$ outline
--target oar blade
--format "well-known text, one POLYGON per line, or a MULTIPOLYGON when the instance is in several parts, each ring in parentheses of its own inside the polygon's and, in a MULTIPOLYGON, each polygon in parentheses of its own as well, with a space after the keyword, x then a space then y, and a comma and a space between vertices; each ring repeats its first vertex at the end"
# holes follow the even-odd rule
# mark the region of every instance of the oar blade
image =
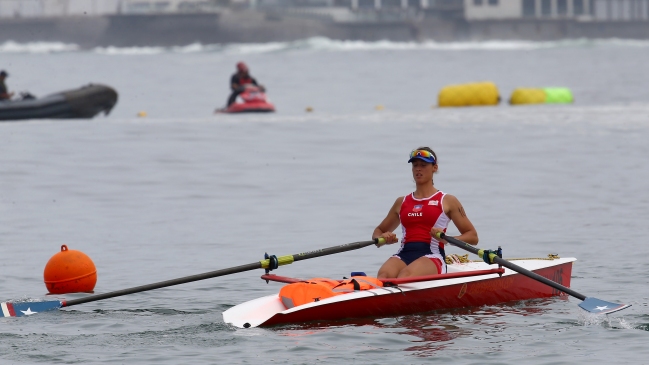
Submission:
POLYGON ((579 307, 591 313, 598 314, 607 314, 622 310, 627 308, 631 306, 631 305, 624 304, 605 301, 603 300, 591 297, 587 297, 586 299, 579 304, 579 307))
POLYGON ((1 317, 19 317, 26 316, 46 311, 56 310, 62 308, 62 302, 57 300, 55 301, 29 302, 4 302, 0 303, 1 313, 0 311, 1 317))

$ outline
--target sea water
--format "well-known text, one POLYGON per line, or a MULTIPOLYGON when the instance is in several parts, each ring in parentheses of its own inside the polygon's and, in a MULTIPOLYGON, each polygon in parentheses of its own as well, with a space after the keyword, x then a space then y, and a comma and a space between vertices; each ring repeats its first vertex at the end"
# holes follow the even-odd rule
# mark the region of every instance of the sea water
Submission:
MULTIPOLYGON (((340 42, 314 38, 299 42, 244 45, 192 45, 174 48, 106 48, 85 50, 70 44, 0 44, 0 66, 11 73, 6 83, 14 91, 28 91, 39 96, 93 82, 110 85, 119 92, 119 103, 110 115, 89 120, 0 122, 0 301, 47 298, 42 274, 46 261, 64 245, 90 255, 98 270, 96 294, 254 262, 268 254, 287 255, 368 239, 397 197, 414 189, 407 156, 411 149, 427 144, 438 153, 440 169, 435 178, 436 187, 458 197, 479 232, 481 248, 503 247, 505 257, 545 257, 551 253, 578 258, 573 267, 571 288, 585 295, 634 305, 609 317, 592 316, 578 308, 575 298, 541 299, 396 317, 296 324, 271 328, 238 329, 223 323, 221 313, 234 305, 279 291, 280 284, 261 281, 259 270, 90 303, 29 317, 0 319, 0 364, 112 363, 137 364, 380 363, 428 363, 435 360, 463 364, 538 364, 647 363, 649 334, 648 202, 649 75, 646 71, 649 43, 625 41, 604 41, 449 43, 340 42), (574 105, 506 106, 460 109, 435 109, 437 91, 447 84, 485 80, 496 82, 505 101, 515 87, 569 86, 576 96, 574 105), (237 61, 245 60, 279 111, 270 115, 212 115, 227 99, 229 78, 237 61)), ((356 270, 373 274, 396 249, 395 245, 378 249, 371 247, 283 266, 274 273, 294 277, 343 277, 356 270)))

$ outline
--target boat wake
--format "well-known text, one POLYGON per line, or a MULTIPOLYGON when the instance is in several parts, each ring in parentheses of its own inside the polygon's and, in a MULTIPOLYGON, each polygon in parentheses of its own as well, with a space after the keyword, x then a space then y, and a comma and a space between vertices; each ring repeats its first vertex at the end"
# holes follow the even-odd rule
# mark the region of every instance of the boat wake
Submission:
POLYGON ((639 325, 631 321, 624 317, 616 317, 608 315, 602 315, 594 314, 587 312, 580 312, 577 321, 578 325, 585 326, 602 326, 606 328, 615 329, 634 329, 649 330, 648 325, 639 325))

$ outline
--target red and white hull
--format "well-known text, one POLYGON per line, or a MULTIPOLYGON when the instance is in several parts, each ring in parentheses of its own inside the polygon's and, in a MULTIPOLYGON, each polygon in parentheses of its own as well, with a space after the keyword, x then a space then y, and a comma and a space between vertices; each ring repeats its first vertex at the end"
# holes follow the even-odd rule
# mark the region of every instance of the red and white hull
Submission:
MULTIPOLYGON (((500 277, 496 274, 445 279, 410 283, 340 295, 288 309, 283 304, 277 294, 260 298, 243 303, 229 309, 223 313, 224 322, 243 328, 305 322, 320 320, 338 320, 348 318, 375 317, 391 317, 444 309, 487 305, 520 300, 566 295, 553 288, 505 268, 505 273, 500 277)), ((551 260, 517 260, 515 264, 570 288, 570 282, 573 258, 562 258, 551 260)), ((472 262, 465 264, 448 265, 448 273, 467 272, 492 269, 497 266, 479 262, 472 262)))
POLYGON ((245 90, 237 97, 237 102, 223 109, 218 109, 216 113, 260 113, 275 112, 275 106, 271 103, 267 99, 263 88, 249 84, 245 86, 245 90))
POLYGON ((219 111, 222 113, 264 113, 275 112, 275 106, 269 102, 263 101, 257 102, 251 102, 235 103, 228 107, 219 111))

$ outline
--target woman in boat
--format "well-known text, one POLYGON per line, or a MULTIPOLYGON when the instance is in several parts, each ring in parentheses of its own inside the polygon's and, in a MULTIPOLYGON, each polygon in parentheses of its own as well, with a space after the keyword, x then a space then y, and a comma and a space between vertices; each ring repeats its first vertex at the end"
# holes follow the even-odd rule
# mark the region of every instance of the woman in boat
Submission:
POLYGON ((449 221, 453 222, 461 234, 455 238, 473 245, 478 244, 478 237, 476 229, 468 218, 460 202, 455 196, 446 194, 434 186, 433 176, 438 170, 437 158, 435 152, 428 147, 421 147, 411 152, 409 162, 412 166, 412 173, 416 186, 415 191, 408 195, 397 198, 386 217, 374 230, 372 238, 383 237, 389 245, 399 241, 393 232, 401 223, 403 234, 399 250, 383 264, 378 273, 378 278, 397 278, 439 274, 446 273, 444 242, 437 239, 434 235, 439 232, 445 232, 449 221))

